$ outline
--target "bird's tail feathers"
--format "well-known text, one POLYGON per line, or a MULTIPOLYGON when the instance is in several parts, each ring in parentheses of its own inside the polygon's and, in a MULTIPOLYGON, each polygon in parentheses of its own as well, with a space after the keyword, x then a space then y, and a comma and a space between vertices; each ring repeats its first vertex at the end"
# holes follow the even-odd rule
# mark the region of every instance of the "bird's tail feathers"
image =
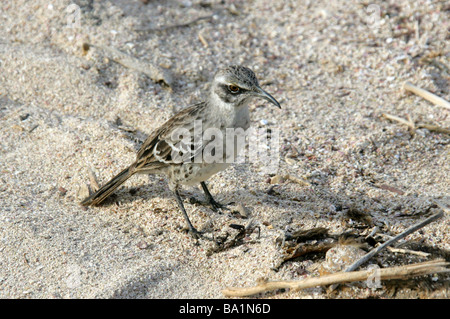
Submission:
POLYGON ((108 197, 122 184, 130 177, 134 175, 135 171, 133 165, 122 171, 103 186, 97 191, 93 194, 83 200, 80 204, 84 206, 91 206, 98 205, 104 201, 108 197))

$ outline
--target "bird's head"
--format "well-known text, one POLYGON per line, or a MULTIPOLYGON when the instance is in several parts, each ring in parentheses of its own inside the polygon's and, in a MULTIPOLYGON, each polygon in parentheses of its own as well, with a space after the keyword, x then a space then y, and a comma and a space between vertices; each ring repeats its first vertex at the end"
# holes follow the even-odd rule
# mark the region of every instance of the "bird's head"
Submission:
POLYGON ((278 101, 268 93, 260 87, 259 83, 253 71, 246 67, 236 65, 232 65, 218 70, 214 78, 211 90, 223 103, 234 105, 236 108, 247 104, 252 98, 261 98, 266 100, 278 107, 281 108, 281 107, 278 101))

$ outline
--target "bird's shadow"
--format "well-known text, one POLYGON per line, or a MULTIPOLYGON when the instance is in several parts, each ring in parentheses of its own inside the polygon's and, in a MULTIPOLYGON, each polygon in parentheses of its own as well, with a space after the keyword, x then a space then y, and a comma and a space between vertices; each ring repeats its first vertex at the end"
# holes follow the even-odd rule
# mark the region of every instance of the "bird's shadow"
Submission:
MULTIPOLYGON (((350 216, 355 216, 357 210, 370 215, 383 214, 381 215, 391 214, 392 218, 405 219, 416 219, 429 214, 431 208, 437 208, 437 205, 433 204, 436 200, 446 203, 450 201, 450 196, 439 197, 410 195, 399 195, 395 193, 396 189, 384 189, 386 194, 375 197, 359 192, 349 196, 344 188, 335 190, 327 186, 327 179, 323 178, 319 183, 313 183, 309 186, 295 187, 292 183, 274 184, 267 184, 266 187, 254 185, 243 190, 235 191, 222 191, 217 194, 212 193, 213 197, 220 203, 232 205, 242 203, 254 210, 252 215, 257 216, 260 208, 264 210, 268 207, 291 212, 288 216, 284 214, 275 214, 269 222, 275 224, 282 224, 287 222, 298 214, 298 218, 311 218, 301 212, 307 207, 314 209, 316 214, 325 218, 344 214, 351 209, 350 216)), ((162 175, 149 175, 149 184, 143 184, 139 186, 123 186, 102 203, 101 207, 109 207, 113 205, 126 205, 133 202, 138 198, 145 202, 150 202, 156 198, 175 199, 173 192, 169 189, 167 181, 162 175)), ((198 205, 207 206, 206 198, 199 183, 198 187, 183 188, 180 192, 184 203, 188 205, 198 205)), ((173 209, 179 209, 175 204, 173 209)))

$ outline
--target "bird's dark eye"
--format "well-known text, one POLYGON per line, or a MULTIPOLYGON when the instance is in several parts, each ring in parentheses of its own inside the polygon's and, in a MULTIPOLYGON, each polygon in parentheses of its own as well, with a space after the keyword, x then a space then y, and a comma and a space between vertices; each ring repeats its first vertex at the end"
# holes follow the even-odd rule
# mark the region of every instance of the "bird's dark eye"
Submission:
POLYGON ((241 89, 237 86, 232 84, 228 86, 229 91, 232 93, 238 93, 240 90, 241 89))

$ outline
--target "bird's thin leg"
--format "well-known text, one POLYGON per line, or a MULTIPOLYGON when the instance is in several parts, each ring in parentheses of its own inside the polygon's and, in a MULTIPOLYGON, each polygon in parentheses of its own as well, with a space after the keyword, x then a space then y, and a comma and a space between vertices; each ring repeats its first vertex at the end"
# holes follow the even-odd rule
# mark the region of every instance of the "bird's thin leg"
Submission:
POLYGON ((180 195, 177 188, 176 190, 175 188, 174 192, 176 200, 181 211, 188 225, 189 231, 190 234, 196 239, 200 238, 200 234, 195 228, 192 224, 187 214, 180 195))
POLYGON ((229 209, 225 207, 226 205, 218 203, 213 197, 209 191, 205 182, 201 182, 201 185, 204 192, 205 193, 208 204, 211 206, 214 211, 218 211, 218 209, 229 209))

